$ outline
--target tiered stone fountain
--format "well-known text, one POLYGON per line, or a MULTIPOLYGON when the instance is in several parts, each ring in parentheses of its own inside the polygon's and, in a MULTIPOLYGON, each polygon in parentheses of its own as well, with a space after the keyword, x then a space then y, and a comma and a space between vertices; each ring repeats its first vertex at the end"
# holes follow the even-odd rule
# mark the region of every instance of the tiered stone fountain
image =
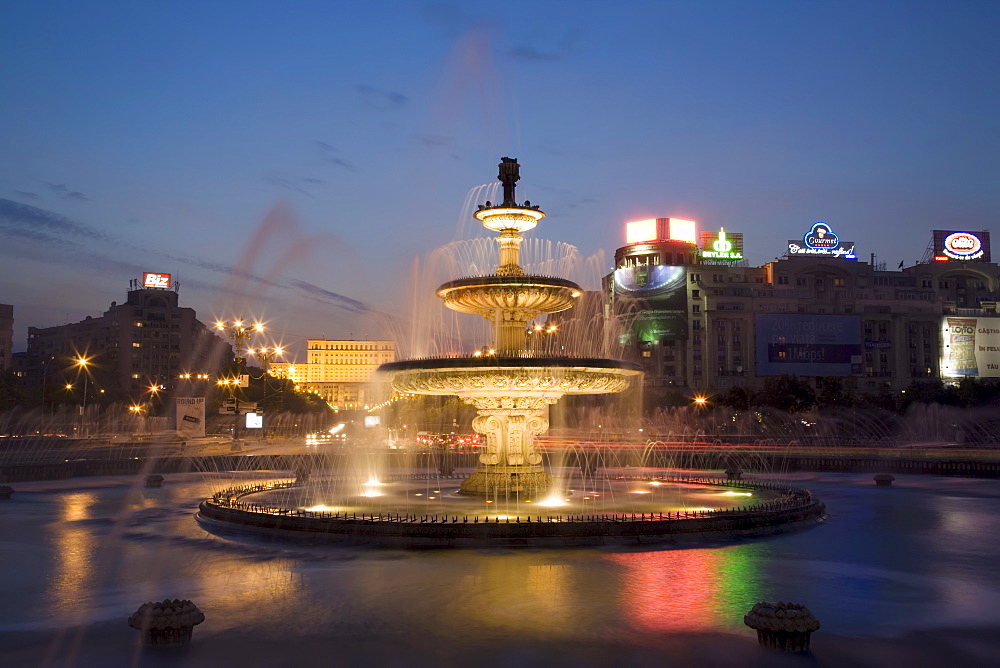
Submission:
POLYGON ((623 392, 641 371, 637 365, 617 360, 544 356, 534 356, 526 344, 527 325, 534 318, 570 309, 583 292, 574 282, 559 278, 526 275, 518 258, 523 232, 533 229, 546 215, 536 205, 516 203, 515 190, 520 168, 515 159, 501 158, 498 179, 503 183, 504 195, 503 203, 480 205, 475 217, 485 228, 498 233, 499 263, 493 275, 457 279, 438 287, 437 294, 451 310, 482 316, 493 324, 495 343, 490 353, 463 358, 408 360, 383 365, 380 370, 393 373, 392 386, 399 392, 426 395, 455 395, 476 408, 478 413, 471 427, 486 437, 486 450, 480 457, 478 468, 461 486, 461 493, 503 496, 514 494, 542 495, 552 486, 552 476, 542 467, 542 458, 535 448, 535 437, 548 430, 547 409, 566 394, 598 394, 623 392))
POLYGON ((592 469, 554 481, 535 446, 535 438, 548 428, 547 409, 566 394, 620 393, 642 374, 638 365, 616 360, 539 354, 526 345, 528 323, 535 318, 569 309, 582 294, 580 287, 565 279, 526 275, 518 260, 522 235, 545 217, 537 207, 514 200, 519 165, 506 157, 499 165, 505 200, 496 207, 487 201, 474 215, 488 229, 498 232, 499 264, 492 275, 451 280, 436 291, 451 310, 483 316, 493 324, 494 345, 490 352, 449 358, 404 360, 381 366, 398 392, 428 395, 455 395, 478 409, 472 426, 488 440, 476 470, 462 481, 450 474, 396 473, 355 485, 349 467, 326 470, 314 477, 300 473, 295 481, 254 481, 220 490, 200 504, 198 518, 206 528, 225 531, 231 525, 281 535, 290 532, 355 544, 462 547, 548 545, 639 544, 674 541, 682 533, 687 539, 710 540, 736 536, 765 535, 813 524, 823 518, 825 506, 806 490, 706 477, 669 479, 665 472, 598 474, 592 469))

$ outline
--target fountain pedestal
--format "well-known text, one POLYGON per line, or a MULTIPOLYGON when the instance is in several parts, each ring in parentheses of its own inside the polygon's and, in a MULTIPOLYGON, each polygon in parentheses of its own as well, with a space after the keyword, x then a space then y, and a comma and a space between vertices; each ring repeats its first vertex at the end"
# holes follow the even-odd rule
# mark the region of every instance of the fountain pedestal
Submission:
MULTIPOLYGON (((545 493, 552 487, 552 476, 543 470, 541 455, 534 450, 534 438, 548 429, 548 420, 543 417, 541 409, 492 409, 479 406, 490 402, 480 399, 467 400, 477 407, 479 413, 472 423, 473 430, 486 436, 486 451, 479 456, 479 465, 476 471, 462 483, 460 492, 464 494, 480 494, 502 496, 517 493, 540 495, 545 493)), ((547 403, 542 398, 533 403, 547 403)))

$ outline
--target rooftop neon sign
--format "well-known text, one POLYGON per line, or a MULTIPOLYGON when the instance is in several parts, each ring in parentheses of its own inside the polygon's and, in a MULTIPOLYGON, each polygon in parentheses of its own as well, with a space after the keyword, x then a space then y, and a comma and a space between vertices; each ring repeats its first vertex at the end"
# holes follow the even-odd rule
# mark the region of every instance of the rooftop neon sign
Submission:
POLYGON ((743 233, 726 233, 723 227, 717 234, 709 233, 701 233, 701 256, 705 259, 736 261, 744 259, 743 250, 743 233))

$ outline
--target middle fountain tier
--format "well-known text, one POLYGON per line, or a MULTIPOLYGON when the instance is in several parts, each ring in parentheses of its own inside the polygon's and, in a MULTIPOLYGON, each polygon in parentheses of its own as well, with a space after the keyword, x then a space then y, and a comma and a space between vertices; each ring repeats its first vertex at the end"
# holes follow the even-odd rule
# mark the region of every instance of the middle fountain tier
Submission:
POLYGON ((526 344, 527 325, 534 318, 570 309, 583 292, 578 285, 565 279, 526 275, 520 264, 521 233, 535 227, 546 215, 527 201, 517 205, 514 194, 520 170, 516 159, 502 158, 498 177, 504 188, 504 200, 500 205, 482 204, 473 216, 488 229, 498 233, 499 265, 493 275, 459 279, 442 284, 436 292, 448 308, 459 312, 479 315, 492 322, 495 344, 489 353, 457 358, 406 360, 381 365, 380 371, 392 373, 392 387, 398 392, 425 395, 454 395, 478 409, 471 427, 486 437, 486 449, 475 472, 461 483, 462 494, 540 497, 552 489, 553 477, 542 467, 542 456, 535 449, 535 438, 548 429, 547 409, 565 394, 602 394, 623 392, 642 371, 638 365, 619 360, 535 355, 526 344))

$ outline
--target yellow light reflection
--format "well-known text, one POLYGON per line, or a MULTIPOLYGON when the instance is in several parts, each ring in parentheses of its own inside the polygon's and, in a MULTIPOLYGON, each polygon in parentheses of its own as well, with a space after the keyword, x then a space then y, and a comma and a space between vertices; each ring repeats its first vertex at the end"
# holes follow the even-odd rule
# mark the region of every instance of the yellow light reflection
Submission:
POLYGON ((98 501, 93 493, 73 493, 65 496, 61 507, 62 513, 61 522, 54 523, 54 537, 57 548, 55 552, 56 562, 50 593, 54 601, 67 601, 67 595, 79 592, 91 586, 95 573, 95 558, 98 538, 94 533, 92 527, 80 525, 76 523, 90 518, 90 508, 98 501))

